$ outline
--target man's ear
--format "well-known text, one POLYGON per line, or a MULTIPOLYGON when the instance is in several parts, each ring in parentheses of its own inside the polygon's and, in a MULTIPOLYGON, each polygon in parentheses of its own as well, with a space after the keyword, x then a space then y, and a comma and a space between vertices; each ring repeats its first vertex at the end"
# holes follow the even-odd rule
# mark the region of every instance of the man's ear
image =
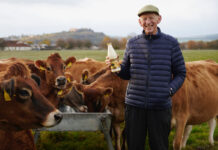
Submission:
POLYGON ((140 16, 138 20, 140 26, 143 27, 140 16))
POLYGON ((1 83, 1 90, 3 90, 4 96, 4 100, 7 101, 11 101, 11 97, 14 95, 14 91, 15 81, 14 79, 11 79, 7 80, 1 83))
POLYGON ((158 24, 161 22, 162 18, 162 16, 160 14, 158 17, 158 24))
POLYGON ((36 62, 35 60, 35 65, 38 69, 42 70, 46 70, 46 62, 42 60, 37 60, 36 62))
POLYGON ((69 57, 65 62, 66 68, 72 67, 71 66, 76 60, 76 58, 72 56, 73 57, 69 57))

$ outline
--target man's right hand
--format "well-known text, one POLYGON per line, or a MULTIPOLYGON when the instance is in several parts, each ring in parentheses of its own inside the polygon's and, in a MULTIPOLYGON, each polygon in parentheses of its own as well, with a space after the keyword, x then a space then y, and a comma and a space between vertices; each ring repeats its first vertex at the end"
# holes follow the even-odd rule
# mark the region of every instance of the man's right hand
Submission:
POLYGON ((111 61, 112 61, 107 55, 105 62, 109 68, 110 66, 111 68, 111 63, 112 65, 111 61))

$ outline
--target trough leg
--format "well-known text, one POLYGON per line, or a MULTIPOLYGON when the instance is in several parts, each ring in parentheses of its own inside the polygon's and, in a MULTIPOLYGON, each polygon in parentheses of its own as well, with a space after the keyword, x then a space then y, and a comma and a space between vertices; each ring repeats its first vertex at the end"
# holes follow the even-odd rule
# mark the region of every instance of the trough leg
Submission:
POLYGON ((36 129, 33 131, 35 131, 34 138, 34 143, 36 144, 40 135, 40 130, 36 129))
POLYGON ((110 128, 107 126, 106 119, 107 118, 103 117, 100 119, 101 123, 102 131, 103 131, 105 139, 106 139, 108 145, 108 149, 110 150, 114 150, 112 143, 112 142, 109 132, 110 128))

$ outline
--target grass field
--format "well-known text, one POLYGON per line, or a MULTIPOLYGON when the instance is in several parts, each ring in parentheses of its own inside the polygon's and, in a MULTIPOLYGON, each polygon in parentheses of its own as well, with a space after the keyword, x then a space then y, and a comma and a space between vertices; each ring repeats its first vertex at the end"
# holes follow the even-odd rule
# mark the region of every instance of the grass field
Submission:
MULTIPOLYGON (((38 150, 106 150, 107 146, 102 133, 98 132, 42 132, 41 136, 38 141, 37 146, 38 150)), ((70 56, 74 56, 79 59, 86 57, 93 58, 100 61, 104 61, 108 51, 102 50, 95 51, 87 50, 63 50, 61 51, 32 51, 22 52, 24 51, 8 52, 0 51, 0 59, 4 59, 12 57, 22 58, 26 58, 35 60, 40 59, 46 59, 51 53, 58 52, 65 59, 70 56)), ((208 126, 205 122, 204 124, 200 125, 194 127, 190 136, 188 140, 186 150, 218 150, 218 129, 216 129, 214 134, 215 144, 213 147, 209 145, 208 139, 209 131, 208 126)), ((182 52, 186 62, 189 61, 202 60, 211 59, 218 62, 218 50, 187 50, 182 52)), ((174 133, 174 129, 170 136, 170 150, 172 150, 172 141, 174 133)), ((119 55, 122 60, 124 50, 117 50, 119 55)))
MULTIPOLYGON (((100 61, 104 61, 107 54, 107 51, 105 50, 68 50, 56 51, 53 50, 49 51, 12 51, 14 52, 8 51, 0 51, 0 59, 4 59, 12 57, 22 58, 26 58, 34 60, 41 59, 45 59, 52 53, 58 52, 64 59, 68 58, 70 56, 74 56, 78 59, 84 58, 86 57, 93 58, 100 61)), ((185 61, 189 61, 202 60, 211 59, 217 62, 218 62, 218 50, 184 50, 183 53, 185 60, 185 61)), ((125 50, 117 50, 118 54, 119 54, 121 59, 122 59, 124 51, 125 50)))

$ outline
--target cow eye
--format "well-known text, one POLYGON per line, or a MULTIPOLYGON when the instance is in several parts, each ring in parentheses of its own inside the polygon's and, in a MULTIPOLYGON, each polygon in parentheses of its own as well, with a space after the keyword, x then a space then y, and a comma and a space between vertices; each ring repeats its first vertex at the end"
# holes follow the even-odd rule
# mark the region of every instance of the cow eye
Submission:
POLYGON ((66 65, 63 65, 63 69, 65 70, 66 69, 66 65))
POLYGON ((19 91, 19 97, 22 99, 27 99, 32 96, 32 94, 31 90, 24 88, 20 90, 19 91))
POLYGON ((45 68, 49 71, 51 71, 51 67, 47 67, 45 68))

